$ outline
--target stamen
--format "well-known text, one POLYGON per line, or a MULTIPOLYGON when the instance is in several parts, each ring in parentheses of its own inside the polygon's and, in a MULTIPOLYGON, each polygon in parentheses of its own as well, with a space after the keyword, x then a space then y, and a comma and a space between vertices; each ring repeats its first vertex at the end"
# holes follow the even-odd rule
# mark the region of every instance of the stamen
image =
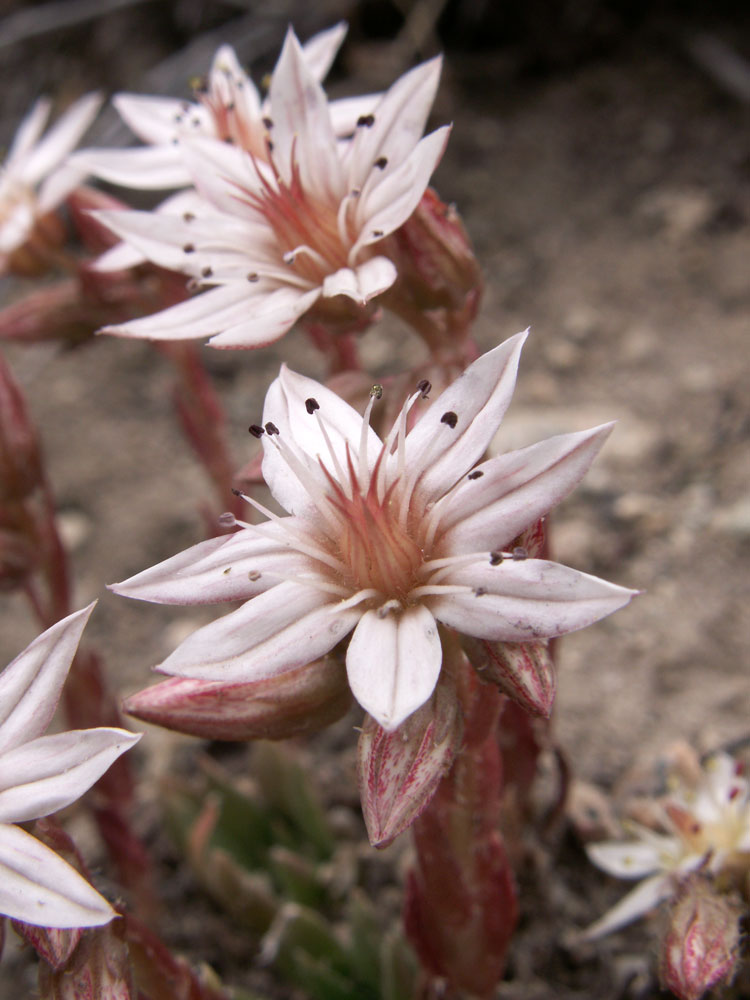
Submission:
POLYGON ((372 588, 367 588, 359 591, 346 600, 335 605, 333 609, 336 613, 354 607, 363 601, 371 598, 380 596, 380 592, 372 588))
POLYGON ((475 470, 468 474, 467 479, 472 480, 476 480, 480 478, 484 475, 484 472, 480 470, 475 470))
POLYGON ((234 514, 230 512, 225 512, 218 516, 218 524, 222 527, 233 527, 237 525, 237 520, 234 514))
POLYGON ((384 170, 388 163, 388 159, 384 156, 381 156, 374 162, 374 166, 380 170, 384 170))
POLYGON ((384 619, 392 611, 398 611, 402 610, 402 604, 397 600, 393 599, 388 601, 376 610, 376 615, 378 619, 384 619))
POLYGON ((511 558, 515 561, 522 561, 528 559, 528 553, 526 549, 521 546, 516 546, 512 551, 511 558))
POLYGON ((445 424, 452 429, 456 427, 458 418, 456 413, 452 411, 446 411, 441 417, 441 423, 445 424))
POLYGON ((255 424, 251 424, 248 429, 250 434, 254 436, 255 438, 260 439, 265 432, 264 428, 262 426, 255 424))
POLYGON ((266 433, 270 436, 281 434, 279 430, 275 424, 270 421, 266 423, 265 428, 266 433))
POLYGON ((371 387, 369 400, 364 414, 360 432, 359 452, 358 457, 360 489, 369 489, 369 474, 367 449, 368 431, 370 428, 370 422, 371 414, 375 401, 382 398, 383 390, 382 385, 376 384, 371 387))
POLYGON ((422 379, 417 385, 417 390, 419 390, 422 395, 421 399, 428 399, 430 393, 432 389, 432 384, 426 379, 422 379))
POLYGON ((367 114, 359 117, 356 123, 358 127, 367 127, 369 128, 373 126, 375 122, 375 118, 373 114, 367 114))
POLYGON ((307 413, 311 415, 320 408, 319 404, 313 397, 306 399, 305 404, 307 413))
POLYGON ((464 585, 453 585, 429 584, 412 589, 408 595, 410 600, 427 596, 442 596, 450 594, 471 594, 475 591, 471 587, 464 585))
POLYGON ((504 555, 500 552, 494 551, 490 553, 490 566, 496 566, 500 565, 504 560, 504 555))

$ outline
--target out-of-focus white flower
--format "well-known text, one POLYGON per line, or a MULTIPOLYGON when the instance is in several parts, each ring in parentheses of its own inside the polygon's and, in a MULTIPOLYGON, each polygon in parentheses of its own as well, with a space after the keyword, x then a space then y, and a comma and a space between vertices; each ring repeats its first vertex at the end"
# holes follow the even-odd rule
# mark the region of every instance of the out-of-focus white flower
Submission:
POLYGON ((141 737, 117 728, 101 728, 42 735, 52 717, 84 627, 94 604, 60 621, 33 641, 0 675, 0 913, 34 925, 63 928, 104 925, 117 915, 104 898, 77 872, 50 849, 16 824, 44 817, 71 804, 93 785, 116 759, 141 737))
POLYGON ((19 126, 6 159, 0 168, 0 270, 6 266, 9 255, 24 244, 39 220, 55 209, 82 180, 87 172, 64 162, 97 115, 102 99, 99 94, 91 93, 77 100, 59 119, 46 135, 42 136, 51 108, 50 100, 40 98, 19 126))
POLYGON ((524 333, 477 359, 428 409, 407 434, 407 415, 430 391, 424 381, 408 399, 383 442, 368 423, 379 392, 376 386, 364 418, 327 388, 284 367, 266 395, 262 426, 250 428, 264 442, 263 474, 272 494, 290 516, 281 518, 252 501, 270 520, 261 526, 245 525, 232 536, 208 540, 112 588, 123 595, 164 603, 195 604, 245 600, 243 607, 194 633, 158 668, 164 673, 234 683, 278 675, 322 657, 354 629, 346 655, 347 678, 356 700, 385 730, 393 730, 431 697, 444 661, 438 622, 472 637, 520 642, 559 635, 588 625, 628 603, 634 592, 552 562, 508 551, 517 535, 562 500, 581 478, 611 430, 611 425, 556 437, 531 447, 480 462, 511 400, 524 333))
POLYGON ((682 881, 687 874, 699 869, 707 875, 727 877, 730 886, 738 879, 741 886, 750 869, 750 785, 738 772, 737 764, 729 754, 719 753, 707 761, 697 783, 682 782, 664 803, 660 818, 664 833, 636 824, 631 824, 636 840, 621 842, 605 842, 589 845, 587 851, 592 861, 609 874, 626 879, 640 879, 639 885, 585 932, 586 937, 593 939, 615 930, 645 914, 659 903, 678 894, 682 881))
MULTIPOLYGON (((114 96, 113 102, 123 119, 146 146, 121 150, 86 149, 75 155, 73 162, 109 182, 131 188, 157 190, 184 187, 194 182, 183 159, 181 141, 196 136, 204 136, 232 144, 261 159, 265 159, 268 130, 264 120, 270 116, 269 102, 262 99, 255 85, 239 63, 231 45, 222 45, 216 52, 207 78, 195 82, 195 102, 173 98, 122 93, 114 96)), ((324 79, 345 37, 348 25, 341 23, 316 35, 302 47, 302 54, 311 76, 318 82, 324 79)), ((371 109, 378 97, 369 95, 330 102, 329 106, 335 134, 344 137, 354 132, 357 118, 371 109)))
MULTIPOLYGON (((396 266, 378 250, 378 243, 401 226, 414 211, 443 152, 450 130, 446 127, 421 137, 441 73, 439 58, 417 67, 398 80, 368 114, 359 117, 354 136, 344 144, 338 139, 325 93, 311 72, 298 41, 290 29, 270 84, 264 157, 208 138, 181 139, 182 156, 198 195, 184 192, 159 212, 100 212, 97 217, 140 254, 159 265, 188 274, 196 285, 211 286, 208 291, 153 316, 104 329, 111 334, 158 339, 180 339, 211 336, 214 347, 257 347, 279 338, 313 306, 329 319, 358 312, 397 280, 396 266)), ((117 248, 104 260, 104 267, 120 267, 133 261, 117 248)))

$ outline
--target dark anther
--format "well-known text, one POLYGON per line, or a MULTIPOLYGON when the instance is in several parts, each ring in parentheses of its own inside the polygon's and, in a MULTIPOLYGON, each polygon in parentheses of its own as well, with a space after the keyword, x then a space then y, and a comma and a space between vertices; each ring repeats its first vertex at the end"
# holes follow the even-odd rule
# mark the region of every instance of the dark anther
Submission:
POLYGON ((248 429, 250 434, 259 439, 265 432, 263 427, 256 424, 251 424, 248 429))
POLYGON ((252 272, 247 275, 247 280, 252 283, 256 282, 260 279, 259 278, 258 274, 256 272, 252 272))
POLYGON ((276 425, 271 422, 266 422, 265 429, 269 436, 275 435, 279 435, 279 430, 276 425))
POLYGON ((203 277, 208 278, 213 275, 213 269, 209 266, 207 266, 202 269, 201 274, 203 277))
POLYGON ((183 213, 183 218, 184 222, 188 223, 194 221, 195 217, 194 213, 190 212, 183 213))
POLYGON ((235 144, 235 140, 231 135, 230 137, 229 135, 223 138, 224 143, 229 145, 233 145, 235 144))
POLYGON ((380 170, 384 170, 388 163, 388 159, 384 156, 381 156, 374 162, 374 166, 380 170))
POLYGON ((230 103, 226 105, 225 110, 230 113, 234 112, 235 108, 235 104, 234 102, 230 102, 230 103))
POLYGON ((183 252, 186 253, 191 253, 195 252, 195 248, 194 244, 190 243, 188 243, 183 246, 183 252))
POLYGON ((505 560, 501 552, 490 552, 490 566, 498 566, 505 560))
POLYGON ((478 597, 484 596, 487 593, 486 588, 482 587, 478 587, 474 589, 474 595, 478 597))
POLYGON ((363 115, 358 118, 357 123, 357 127, 372 127, 375 121, 375 118, 373 114, 366 114, 368 115, 363 115))
POLYGON ((273 122, 271 118, 265 115, 262 120, 263 125, 267 130, 271 130, 273 126, 273 122))
POLYGON ((231 491, 234 496, 242 497, 243 495, 241 490, 235 488, 231 488, 231 491))
POLYGON ((382 230, 373 230, 371 234, 373 238, 379 238, 383 237, 384 233, 382 230))
POLYGON ((378 400, 382 398, 383 392, 383 386, 380 384, 376 384, 371 387, 370 392, 370 396, 378 400))
POLYGON ((306 400, 305 403, 306 409, 308 414, 312 415, 315 411, 320 409, 319 403, 315 399, 311 397, 306 400))
POLYGON ((417 390, 421 393, 421 399, 427 399, 431 391, 432 387, 431 383, 426 379, 422 379, 416 386, 417 390))
POLYGON ((267 140, 266 144, 268 153, 272 153, 274 148, 274 144, 271 140, 267 140))
POLYGON ((512 554, 513 560, 518 561, 522 561, 528 558, 528 553, 526 549, 522 546, 518 546, 513 549, 512 554))
POLYGON ((452 411, 448 411, 441 416, 441 422, 448 425, 452 429, 456 427, 458 418, 456 413, 452 411))
POLYGON ((484 472, 480 470, 474 470, 466 477, 470 480, 476 480, 480 478, 484 475, 484 472))

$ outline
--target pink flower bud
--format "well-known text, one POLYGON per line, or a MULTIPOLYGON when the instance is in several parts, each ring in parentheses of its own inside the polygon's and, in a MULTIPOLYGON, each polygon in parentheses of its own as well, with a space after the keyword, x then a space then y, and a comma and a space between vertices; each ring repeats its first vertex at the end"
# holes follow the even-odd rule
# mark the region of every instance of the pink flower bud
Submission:
POLYGON ((660 977, 664 988, 671 990, 681 1000, 698 1000, 711 988, 730 979, 735 971, 738 960, 740 906, 733 899, 718 894, 710 882, 700 875, 694 875, 687 880, 671 908, 667 928, 662 940, 660 977))
POLYGON ((524 643, 510 642, 492 642, 465 638, 462 643, 475 669, 483 681, 497 684, 500 689, 530 713, 549 719, 553 704, 556 688, 556 675, 554 665, 546 641, 532 641, 524 643))
POLYGON ((134 984, 127 946, 111 926, 87 932, 66 969, 54 971, 45 965, 40 967, 39 983, 42 1000, 137 1000, 139 994, 134 984))
POLYGON ((144 721, 202 738, 223 740, 282 739, 323 728, 342 716, 349 707, 350 697, 344 666, 332 657, 326 657, 299 668, 255 682, 229 684, 219 681, 173 678, 137 693, 126 700, 124 707, 128 713, 144 721))

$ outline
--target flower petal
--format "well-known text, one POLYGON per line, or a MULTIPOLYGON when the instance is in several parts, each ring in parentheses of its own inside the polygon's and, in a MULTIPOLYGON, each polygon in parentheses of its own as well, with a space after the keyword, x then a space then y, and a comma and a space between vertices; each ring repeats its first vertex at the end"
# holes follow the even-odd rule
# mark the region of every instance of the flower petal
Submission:
MULTIPOLYGON (((112 103, 129 128, 144 142, 150 145, 161 145, 168 144, 178 135, 176 118, 186 115, 186 102, 176 98, 128 93, 118 93, 112 99, 112 103)), ((196 103, 187 103, 190 118, 197 118, 201 121, 203 130, 210 132, 210 117, 206 109, 196 103)))
POLYGON ((29 154, 24 165, 24 180, 29 184, 35 185, 64 160, 77 144, 97 115, 103 99, 100 93, 88 93, 72 104, 29 154))
POLYGON ((399 612, 392 612, 382 617, 374 610, 367 611, 362 617, 354 632, 347 651, 347 671, 352 692, 359 703, 386 731, 393 731, 428 699, 435 688, 442 662, 442 648, 435 620, 429 610, 421 604, 399 612))
POLYGON ((43 132, 51 111, 51 101, 47 98, 42 97, 37 99, 32 107, 22 120, 15 134, 9 151, 5 159, 4 166, 6 170, 11 167, 28 153, 39 139, 43 132))
POLYGON ((447 555, 504 548, 522 531, 556 506, 572 491, 586 472, 615 425, 606 424, 583 432, 560 435, 523 449, 498 456, 478 466, 457 490, 451 494, 441 518, 437 546, 441 554, 447 555))
POLYGON ((320 82, 324 79, 332 65, 348 31, 348 24, 344 21, 340 21, 335 25, 318 33, 309 39, 302 47, 304 59, 312 76, 320 82))
POLYGON ((77 872, 54 852, 17 826, 0 825, 0 913, 15 919, 39 926, 72 927, 100 926, 111 921, 117 914, 102 896, 77 872))
POLYGON ((248 682, 261 680, 306 664, 324 655, 353 628, 362 613, 360 608, 337 609, 338 602, 331 600, 331 595, 309 586, 294 582, 285 582, 254 598, 232 613, 194 632, 157 668, 161 672, 180 676, 229 682, 248 682))
POLYGON ((516 335, 472 363, 461 376, 446 389, 422 416, 406 438, 406 468, 413 471, 415 500, 425 506, 441 497, 481 458, 500 424, 511 399, 515 383, 520 352, 527 336, 525 332, 516 335), (456 424, 444 420, 445 414, 456 414, 456 424))
POLYGON ((324 297, 332 297, 338 295, 344 295, 364 306, 369 300, 387 290, 395 281, 398 275, 396 268, 388 258, 379 256, 370 259, 355 268, 343 268, 324 279, 322 293, 324 297))
POLYGON ((263 295, 259 293, 241 322, 225 323, 222 332, 209 339, 209 346, 216 348, 254 348, 264 346, 278 339, 290 329, 300 317, 312 307, 320 296, 320 289, 305 291, 295 287, 289 286, 274 289, 263 295))
POLYGON ((234 285, 215 288, 150 316, 120 324, 103 327, 99 332, 124 337, 133 337, 160 340, 181 340, 208 336, 223 328, 224 323, 233 322, 246 314, 248 294, 244 287, 234 285))
POLYGON ((636 592, 553 562, 535 559, 520 561, 504 560, 501 565, 491 566, 488 559, 453 571, 439 583, 466 587, 467 591, 428 598, 429 607, 438 620, 468 635, 490 640, 521 641, 558 636, 587 626, 626 605, 636 592))
POLYGON ((26 821, 48 815, 65 807, 75 801, 94 784, 116 759, 139 740, 140 736, 121 729, 103 727, 41 736, 3 754, 0 758, 0 823, 26 821))
POLYGON ((181 187, 191 183, 190 174, 181 159, 179 147, 171 144, 128 149, 86 149, 73 154, 69 162, 82 170, 110 183, 134 189, 154 190, 181 187))
POLYGON ((669 876, 657 875, 642 882, 637 886, 601 918, 586 929, 582 935, 585 940, 595 940, 624 926, 645 914, 674 893, 674 887, 669 876))
POLYGON ((83 630, 96 602, 92 602, 88 607, 65 618, 37 637, 0 675, 0 754, 28 742, 43 733, 52 718, 83 630))
POLYGON ((610 841, 588 844, 586 850, 590 860, 598 867, 612 876, 627 879, 640 879, 663 869, 662 853, 658 841, 650 842, 632 840, 621 842, 610 841))

